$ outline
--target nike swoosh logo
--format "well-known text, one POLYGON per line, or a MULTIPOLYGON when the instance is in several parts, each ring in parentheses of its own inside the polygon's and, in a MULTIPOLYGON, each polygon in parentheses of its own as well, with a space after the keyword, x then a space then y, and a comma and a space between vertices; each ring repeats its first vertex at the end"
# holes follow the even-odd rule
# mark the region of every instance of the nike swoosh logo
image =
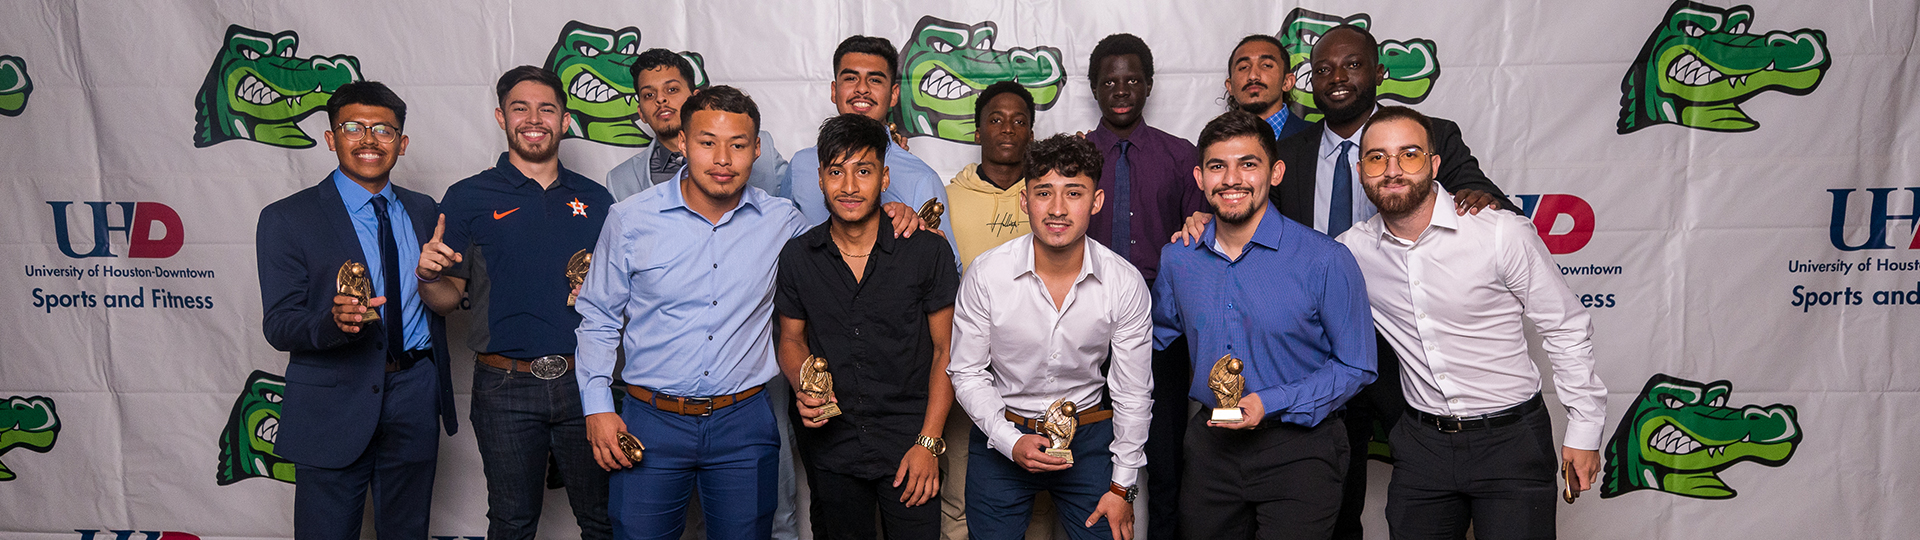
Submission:
POLYGON ((504 212, 498 211, 493 211, 493 218, 497 220, 502 218, 515 212, 520 208, 517 207, 515 208, 504 212))

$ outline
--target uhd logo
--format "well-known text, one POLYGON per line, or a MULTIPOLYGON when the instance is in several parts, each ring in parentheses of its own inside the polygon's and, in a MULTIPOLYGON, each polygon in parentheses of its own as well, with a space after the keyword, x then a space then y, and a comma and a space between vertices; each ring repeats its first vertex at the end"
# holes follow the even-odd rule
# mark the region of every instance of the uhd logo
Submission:
POLYGON ((1907 245, 1907 249, 1920 249, 1920 234, 1915 234, 1915 228, 1920 226, 1920 187, 1901 188, 1869 188, 1864 190, 1870 194, 1869 210, 1867 214, 1868 238, 1858 245, 1849 245, 1846 240, 1847 218, 1850 197, 1857 189, 1829 189, 1833 199, 1830 227, 1830 240, 1834 247, 1842 251, 1895 249, 1888 239, 1888 224, 1895 221, 1907 221, 1907 231, 1913 236, 1907 245), (1913 196, 1907 197, 1907 214, 1890 214, 1892 193, 1902 190, 1912 192, 1913 196))
POLYGON ((1596 220, 1594 211, 1588 203, 1579 197, 1567 194, 1533 194, 1512 196, 1520 202, 1523 214, 1531 218, 1544 243, 1552 254, 1559 255, 1577 252, 1590 242, 1595 230, 1596 220), (1570 226, 1561 231, 1556 229, 1563 215, 1570 226))
POLYGON ((174 209, 158 202, 117 202, 87 201, 82 203, 92 214, 92 249, 84 253, 75 250, 68 221, 72 201, 46 201, 52 208, 54 231, 57 243, 63 254, 72 258, 116 257, 109 234, 118 232, 127 235, 127 256, 134 258, 164 258, 174 256, 184 244, 184 233, 180 217, 174 209), (120 217, 118 226, 113 225, 110 217, 116 204, 120 217))

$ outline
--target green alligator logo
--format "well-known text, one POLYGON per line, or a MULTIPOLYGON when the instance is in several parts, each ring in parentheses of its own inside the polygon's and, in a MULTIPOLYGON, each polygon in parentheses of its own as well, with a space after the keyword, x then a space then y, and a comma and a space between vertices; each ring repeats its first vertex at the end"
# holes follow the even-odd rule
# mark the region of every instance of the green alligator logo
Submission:
POLYGON ((348 83, 362 80, 358 59, 347 55, 297 57, 298 35, 294 30, 271 34, 231 24, 227 30, 222 46, 195 98, 196 120, 194 144, 201 148, 236 139, 247 139, 269 145, 295 149, 312 147, 316 143, 297 126, 298 121, 324 109, 334 90, 348 83))
POLYGON ((17 116, 22 113, 33 90, 32 82, 26 70, 24 59, 16 56, 0 55, 0 116, 17 116))
MULTIPOLYGON (((561 79, 566 88, 567 122, 563 138, 579 138, 619 147, 641 147, 651 143, 651 138, 640 126, 641 120, 637 108, 636 84, 631 69, 644 49, 640 47, 641 35, 639 29, 630 26, 616 30, 590 25, 576 20, 567 22, 544 65, 561 79)), ((703 57, 697 53, 682 51, 680 55, 691 63, 694 68, 693 90, 709 86, 703 57)))
POLYGON ((1600 496, 1610 498, 1636 490, 1651 489, 1702 499, 1732 499, 1737 493, 1716 474, 1741 462, 1750 461, 1777 467, 1789 461, 1802 437, 1794 407, 1786 405, 1727 407, 1731 383, 1725 380, 1704 384, 1658 373, 1650 379, 1606 446, 1606 470, 1600 496))
POLYGON ((966 144, 975 144, 975 105, 978 94, 995 82, 1010 80, 1019 82, 1033 94, 1036 110, 1048 110, 1056 103, 1067 78, 1061 50, 1053 47, 994 49, 998 29, 996 22, 988 21, 970 25, 924 15, 919 21, 900 59, 905 71, 899 110, 903 120, 897 128, 909 137, 929 136, 966 144))
POLYGON ((218 485, 229 485, 249 478, 264 477, 291 483, 295 482, 295 467, 293 463, 279 456, 274 448, 281 414, 281 404, 286 384, 284 377, 256 370, 248 378, 245 389, 236 400, 219 442, 220 462, 216 477, 218 485))
MULTIPOLYGON (((1295 7, 1285 19, 1284 30, 1276 36, 1281 42, 1295 69, 1296 87, 1290 94, 1295 104, 1295 112, 1310 122, 1318 122, 1324 116, 1315 106, 1312 94, 1311 51, 1323 33, 1345 23, 1372 30, 1371 15, 1363 13, 1342 17, 1295 7)), ((1378 56, 1388 75, 1377 87, 1377 98, 1416 105, 1428 97, 1441 72, 1436 43, 1429 39, 1415 38, 1404 41, 1380 39, 1378 56)))
MULTIPOLYGON (((7 399, 4 407, 0 409, 0 456, 16 448, 23 448, 38 453, 48 453, 55 444, 61 425, 52 399, 40 396, 26 397, 13 396, 7 399)), ((8 481, 17 478, 17 474, 0 462, 0 481, 8 481)))
POLYGON ((1814 92, 1831 64, 1823 31, 1804 28, 1793 32, 1774 31, 1761 34, 1749 32, 1753 11, 1751 6, 1742 5, 1727 9, 1681 0, 1670 6, 1660 26, 1653 31, 1621 83, 1622 97, 1617 133, 1626 134, 1657 124, 1670 123, 1709 131, 1742 132, 1758 129, 1759 124, 1740 110, 1739 105, 1764 91, 1775 91, 1798 96, 1814 92))

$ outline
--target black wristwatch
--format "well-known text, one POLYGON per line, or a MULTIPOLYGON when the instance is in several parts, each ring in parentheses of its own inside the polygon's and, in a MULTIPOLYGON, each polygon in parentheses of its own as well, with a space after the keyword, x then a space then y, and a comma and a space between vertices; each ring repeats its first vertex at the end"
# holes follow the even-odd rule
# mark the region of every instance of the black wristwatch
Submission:
POLYGON ((1122 486, 1116 483, 1110 483, 1110 492, 1123 498, 1124 501, 1130 504, 1134 502, 1138 494, 1138 485, 1128 486, 1122 486))

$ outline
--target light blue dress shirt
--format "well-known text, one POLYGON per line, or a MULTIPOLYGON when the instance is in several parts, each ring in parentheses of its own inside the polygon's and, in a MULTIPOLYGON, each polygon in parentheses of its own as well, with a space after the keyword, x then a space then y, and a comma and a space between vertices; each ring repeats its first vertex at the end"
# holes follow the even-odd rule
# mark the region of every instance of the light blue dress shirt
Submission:
MULTIPOLYGON (((388 200, 388 212, 397 247, 397 265, 406 275, 400 277, 400 311, 407 350, 422 350, 432 348, 429 326, 417 289, 417 279, 407 269, 418 265, 421 246, 408 213, 398 199, 390 182, 377 195, 388 200)), ((395 299, 385 289, 385 278, 379 250, 378 221, 371 201, 376 195, 371 193, 336 169, 330 178, 338 191, 347 210, 368 268, 375 295, 386 297, 390 306, 395 299)), ((394 310, 382 308, 381 316, 391 316, 394 310)))
MULTIPOLYGON (((885 158, 889 174, 889 185, 882 195, 882 203, 899 202, 917 211, 928 199, 936 199, 944 206, 949 205, 944 183, 934 171, 920 159, 896 144, 890 143, 885 158)), ((819 185, 819 160, 817 147, 809 147, 796 153, 791 160, 787 176, 776 195, 794 202, 807 219, 806 223, 809 228, 825 222, 832 216, 819 185)), ((949 216, 943 215, 940 228, 958 260, 958 253, 949 216)))
POLYGON ((600 234, 593 260, 575 307, 584 316, 577 333, 576 373, 585 415, 615 411, 610 386, 617 346, 624 345, 626 365, 621 377, 629 384, 680 397, 710 397, 737 393, 767 382, 779 374, 772 345, 772 315, 777 256, 787 241, 807 230, 806 217, 789 201, 773 197, 757 187, 746 187, 739 204, 714 223, 687 207, 678 178, 614 204, 600 234))

